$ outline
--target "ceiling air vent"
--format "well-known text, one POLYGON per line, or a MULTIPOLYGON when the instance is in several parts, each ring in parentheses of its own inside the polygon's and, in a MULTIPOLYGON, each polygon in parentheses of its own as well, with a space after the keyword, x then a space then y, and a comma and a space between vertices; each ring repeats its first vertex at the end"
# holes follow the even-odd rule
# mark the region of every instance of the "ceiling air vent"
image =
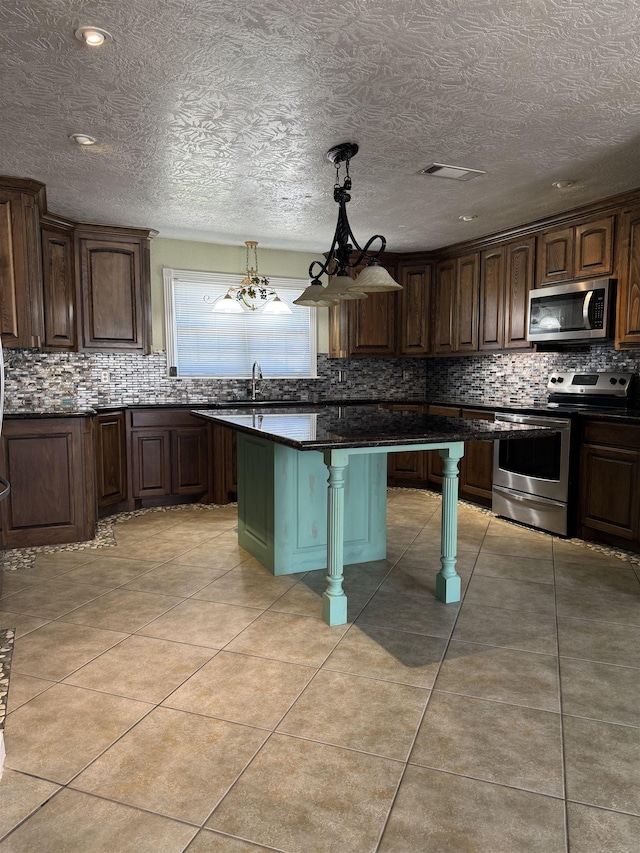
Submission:
POLYGON ((460 181, 467 181, 479 176, 487 173, 483 171, 438 163, 434 163, 424 169, 420 170, 420 174, 452 179, 460 181))

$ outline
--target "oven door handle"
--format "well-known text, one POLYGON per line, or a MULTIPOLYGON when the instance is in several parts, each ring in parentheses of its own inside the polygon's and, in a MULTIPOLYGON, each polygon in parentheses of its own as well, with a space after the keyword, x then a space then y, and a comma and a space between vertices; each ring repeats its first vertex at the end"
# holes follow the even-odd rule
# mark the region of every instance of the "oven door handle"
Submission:
POLYGON ((536 426, 543 426, 563 428, 569 428, 571 423, 570 419, 563 419, 541 416, 533 416, 512 414, 510 413, 505 414, 497 413, 495 417, 495 422, 505 422, 536 426))
POLYGON ((560 508, 564 508, 566 503, 545 497, 538 497, 534 499, 529 497, 516 494, 512 491, 496 485, 494 485, 493 490, 506 497, 510 500, 512 500, 535 509, 541 505, 551 505, 560 508))

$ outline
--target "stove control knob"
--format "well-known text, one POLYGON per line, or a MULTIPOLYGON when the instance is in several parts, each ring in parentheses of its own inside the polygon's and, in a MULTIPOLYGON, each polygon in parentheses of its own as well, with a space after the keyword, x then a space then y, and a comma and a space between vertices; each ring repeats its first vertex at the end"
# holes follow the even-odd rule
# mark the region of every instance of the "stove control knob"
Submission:
POLYGON ((557 383, 563 383, 565 377, 559 376, 557 381, 559 382, 557 383))
POLYGON ((617 384, 617 380, 615 377, 611 377, 610 380, 610 384, 614 385, 617 384))
POLYGON ((627 381, 626 379, 621 377, 618 381, 620 385, 625 385, 627 381))
POLYGON ((552 376, 550 380, 552 384, 553 383, 554 384, 558 381, 556 377, 554 376, 552 376))

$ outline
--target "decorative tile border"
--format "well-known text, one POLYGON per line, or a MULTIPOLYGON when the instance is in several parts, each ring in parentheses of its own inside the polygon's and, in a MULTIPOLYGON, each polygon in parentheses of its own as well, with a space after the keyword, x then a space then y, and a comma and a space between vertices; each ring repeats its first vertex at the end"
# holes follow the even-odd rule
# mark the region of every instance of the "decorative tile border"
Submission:
POLYGON ((7 711, 10 670, 15 634, 15 629, 0 629, 0 779, 2 776, 2 772, 5 758, 4 737, 4 727, 7 711))

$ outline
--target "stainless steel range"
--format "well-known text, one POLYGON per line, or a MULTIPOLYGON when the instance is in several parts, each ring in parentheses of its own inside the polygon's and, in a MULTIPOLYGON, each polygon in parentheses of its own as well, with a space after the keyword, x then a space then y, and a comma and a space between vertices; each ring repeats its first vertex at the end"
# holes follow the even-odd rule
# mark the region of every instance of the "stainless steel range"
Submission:
POLYGON ((579 373, 557 372, 550 376, 547 385, 549 398, 546 406, 537 407, 535 412, 519 414, 500 412, 496 413, 496 421, 512 422, 556 427, 557 433, 551 437, 524 439, 515 442, 495 441, 492 509, 497 515, 518 521, 533 527, 562 535, 572 535, 574 503, 573 496, 575 455, 571 440, 575 413, 583 410, 604 408, 626 408, 633 377, 630 373, 579 373))

